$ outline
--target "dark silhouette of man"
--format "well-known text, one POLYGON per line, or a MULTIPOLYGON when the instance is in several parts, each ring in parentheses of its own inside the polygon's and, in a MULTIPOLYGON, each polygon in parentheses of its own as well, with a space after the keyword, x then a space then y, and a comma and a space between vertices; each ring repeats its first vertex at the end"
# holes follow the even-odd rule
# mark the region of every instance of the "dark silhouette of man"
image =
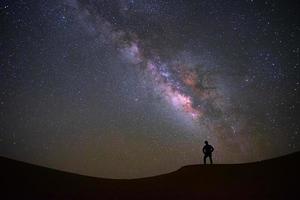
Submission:
POLYGON ((208 156, 209 157, 210 163, 211 164, 213 164, 212 157, 212 153, 214 150, 213 146, 209 145, 207 140, 206 142, 205 140, 205 146, 203 147, 204 159, 204 164, 206 164, 206 160, 208 156))

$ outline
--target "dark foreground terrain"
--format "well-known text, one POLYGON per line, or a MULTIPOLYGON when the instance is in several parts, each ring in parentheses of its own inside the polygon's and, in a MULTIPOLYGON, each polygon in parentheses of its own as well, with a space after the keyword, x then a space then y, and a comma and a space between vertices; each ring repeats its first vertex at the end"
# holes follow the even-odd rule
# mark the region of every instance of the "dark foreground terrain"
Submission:
POLYGON ((282 157, 255 163, 228 165, 214 165, 210 166, 196 165, 183 167, 177 171, 168 174, 146 178, 128 180, 106 179, 96 178, 78 175, 33 165, 0 157, 0 188, 1 194, 0 199, 81 199, 85 200, 96 199, 183 199, 274 199, 300 199, 300 152, 282 157))

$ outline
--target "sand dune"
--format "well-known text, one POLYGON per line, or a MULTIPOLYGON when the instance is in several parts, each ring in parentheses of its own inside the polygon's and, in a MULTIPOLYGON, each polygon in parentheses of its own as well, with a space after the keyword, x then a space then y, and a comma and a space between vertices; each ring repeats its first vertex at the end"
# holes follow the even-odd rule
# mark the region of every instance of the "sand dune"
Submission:
POLYGON ((146 178, 126 180, 96 178, 78 175, 29 164, 1 157, 0 162, 1 176, 0 180, 1 186, 1 199, 300 199, 299 181, 300 175, 299 171, 300 163, 300 152, 277 158, 254 163, 227 165, 198 165, 186 166, 174 172, 167 174, 146 178))

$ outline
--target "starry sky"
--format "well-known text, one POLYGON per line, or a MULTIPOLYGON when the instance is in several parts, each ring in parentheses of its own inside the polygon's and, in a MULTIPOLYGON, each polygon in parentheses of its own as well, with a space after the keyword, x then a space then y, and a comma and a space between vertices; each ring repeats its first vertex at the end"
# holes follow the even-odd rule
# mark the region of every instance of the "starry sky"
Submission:
POLYGON ((202 148, 206 139, 216 148, 213 157, 215 163, 240 163, 256 161, 279 156, 300 150, 299 121, 299 67, 299 36, 300 28, 299 5, 296 1, 246 0, 237 1, 225 0, 61 0, 0 0, 0 155, 11 158, 57 169, 93 176, 112 178, 133 178, 150 176, 169 172, 189 164, 202 164, 202 148))

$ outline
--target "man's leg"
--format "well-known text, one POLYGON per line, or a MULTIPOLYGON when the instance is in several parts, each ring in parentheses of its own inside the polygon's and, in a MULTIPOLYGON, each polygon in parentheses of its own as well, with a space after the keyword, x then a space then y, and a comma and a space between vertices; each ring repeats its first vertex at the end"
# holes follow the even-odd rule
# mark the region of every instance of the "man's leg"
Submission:
POLYGON ((213 164, 212 157, 212 155, 209 156, 210 162, 210 164, 213 164))
POLYGON ((204 159, 204 164, 206 164, 206 160, 207 156, 205 154, 204 159))

